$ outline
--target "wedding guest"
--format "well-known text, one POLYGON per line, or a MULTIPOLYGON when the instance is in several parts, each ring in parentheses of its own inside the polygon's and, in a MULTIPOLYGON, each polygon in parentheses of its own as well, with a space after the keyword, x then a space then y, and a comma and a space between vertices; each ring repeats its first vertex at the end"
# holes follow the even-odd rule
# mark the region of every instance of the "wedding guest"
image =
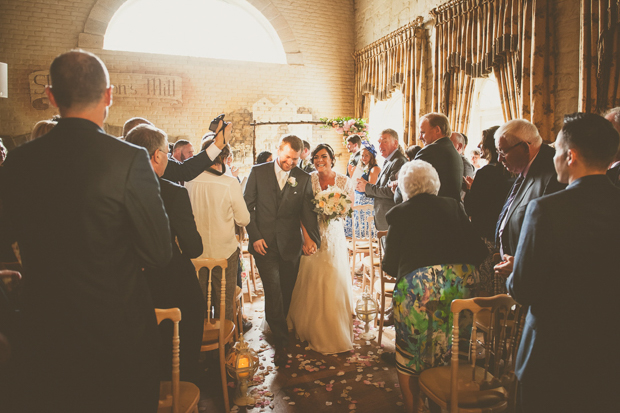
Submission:
MULTIPOLYGON (((367 141, 362 141, 362 147, 360 161, 364 172, 361 177, 371 184, 376 184, 380 170, 376 160, 377 151, 373 145, 367 141)), ((356 190, 355 193, 354 205, 372 205, 374 202, 373 198, 367 197, 365 193, 356 190)), ((354 211, 356 222, 366 224, 366 220, 368 216, 373 214, 372 212, 358 211, 354 211)), ((352 237, 353 233, 353 219, 347 217, 344 228, 346 237, 352 237)), ((355 228, 357 238, 363 238, 363 233, 362 235, 361 230, 359 227, 355 228)), ((373 238, 376 234, 376 230, 372 228, 371 235, 373 238)))
POLYGON ((311 154, 311 147, 308 141, 302 140, 304 147, 300 156, 300 161, 298 167, 308 173, 310 173, 316 170, 312 161, 311 154))
POLYGON ((112 88, 106 66, 97 56, 79 49, 56 56, 50 67, 51 86, 45 88, 49 102, 59 110, 61 118, 51 132, 11 151, 3 167, 0 194, 3 206, 2 231, 19 243, 23 264, 22 336, 18 357, 20 364, 15 381, 18 402, 12 412, 61 410, 67 412, 152 412, 157 410, 159 389, 158 358, 157 350, 159 338, 153 304, 142 266, 165 266, 172 257, 171 237, 168 220, 160 195, 159 185, 149 163, 146 151, 104 133, 103 126, 112 98, 112 88))
POLYGON ((389 225, 383 262, 383 270, 397 279, 393 295, 394 319, 396 334, 396 363, 400 387, 408 412, 416 412, 420 403, 418 377, 423 370, 448 363, 450 359, 451 333, 450 304, 453 299, 464 297, 466 280, 474 274, 476 265, 485 257, 487 250, 463 211, 458 201, 452 198, 437 196, 440 186, 439 176, 434 168, 425 161, 415 160, 405 164, 399 172, 398 185, 405 201, 388 212, 386 218, 389 225), (430 271, 425 267, 446 264, 456 264, 451 271, 430 271), (425 308, 436 305, 431 320, 425 308))
POLYGON ((234 178, 238 180, 237 181, 241 182, 241 181, 239 177, 239 168, 238 168, 233 165, 234 157, 231 150, 228 155, 224 162, 225 168, 225 174, 234 178))
POLYGON ((194 156, 194 148, 192 143, 187 140, 183 139, 178 139, 174 144, 171 156, 176 160, 180 162, 183 162, 188 159, 194 156))
MULTIPOLYGON (((232 129, 232 123, 229 121, 224 129, 224 134, 219 133, 223 126, 223 120, 220 120, 216 132, 216 144, 211 146, 208 152, 202 151, 195 155, 181 162, 169 155, 169 161, 162 178, 181 185, 188 181, 190 181, 200 174, 213 163, 213 159, 216 158, 226 142, 230 142, 230 134, 232 129)), ((136 117, 130 119, 124 124, 123 131, 123 136, 126 137, 130 130, 141 124, 146 124, 154 126, 152 122, 143 118, 136 117)))
MULTIPOLYGON (((615 156, 613 161, 608 170, 607 175, 614 185, 620 188, 620 147, 615 156)), ((611 109, 605 113, 605 119, 611 122, 615 129, 620 132, 620 107, 616 107, 611 109)))
POLYGON ((620 358, 614 348, 618 340, 618 331, 610 326, 611 319, 618 315, 617 293, 620 288, 618 273, 618 252, 620 248, 620 189, 613 186, 605 176, 608 166, 613 159, 620 141, 618 132, 600 116, 595 114, 577 113, 565 116, 563 127, 556 140, 554 163, 558 181, 569 184, 566 189, 531 201, 527 206, 515 258, 514 271, 507 281, 508 292, 521 304, 529 307, 516 359, 515 372, 520 381, 522 411, 530 413, 562 412, 570 413, 615 411, 618 407, 617 372, 620 358), (576 326, 588 326, 581 339, 576 339, 576 326), (569 305, 586 301, 587 305, 569 305))
MULTIPOLYGON (((186 183, 195 217, 198 230, 202 237, 203 251, 199 258, 227 258, 229 267, 225 270, 226 292, 225 306, 226 310, 225 318, 234 322, 234 310, 235 288, 237 284, 237 270, 239 255, 238 242, 235 236, 235 225, 246 226, 250 220, 250 215, 242 195, 241 186, 236 178, 224 174, 224 163, 230 152, 230 146, 226 145, 215 160, 213 165, 205 170, 191 182, 186 183)), ((220 292, 222 272, 220 267, 213 269, 213 291, 220 292)), ((219 317, 220 297, 219 293, 212 293, 215 318, 219 317)), ((202 273, 208 274, 208 269, 202 269, 200 279, 203 291, 206 291, 206 278, 202 273)), ((214 139, 207 139, 200 150, 205 151, 214 144, 214 139)))
POLYGON ((500 126, 495 126, 483 131, 480 146, 483 156, 489 163, 483 167, 475 174, 475 179, 469 178, 467 182, 470 188, 465 197, 464 203, 466 211, 469 216, 474 227, 489 249, 489 254, 479 268, 480 278, 477 295, 487 296, 505 293, 505 278, 494 275, 493 265, 494 267, 493 256, 500 251, 495 244, 495 230, 499 215, 514 180, 511 175, 499 161, 495 145, 494 134, 500 126))
POLYGON ((480 149, 476 148, 473 148, 470 155, 471 162, 474 167, 476 171, 481 168, 482 168, 483 164, 481 163, 481 159, 482 155, 480 149))
POLYGON ((411 161, 415 159, 415 157, 420 150, 422 149, 421 146, 417 145, 410 145, 405 152, 405 154, 409 161, 411 161))
POLYGON ((268 151, 262 151, 257 156, 255 165, 263 164, 264 163, 273 161, 272 153, 268 151))
MULTIPOLYGON (((201 237, 197 229, 187 190, 183 187, 161 178, 168 162, 168 142, 166 133, 148 124, 139 124, 126 135, 126 142, 145 148, 149 154, 151 166, 158 178, 164 207, 170 223, 172 250, 172 259, 164 268, 146 267, 145 272, 152 296, 155 308, 180 308, 182 315, 182 321, 179 325, 181 339, 180 350, 182 355, 180 364, 181 380, 198 384, 200 372, 199 367, 200 349, 202 341, 204 312, 204 299, 191 259, 196 258, 202 253, 203 247, 201 237)), ((160 355, 160 364, 165 380, 170 380, 172 364, 172 345, 173 323, 160 323, 159 328, 161 336, 160 355)))
POLYGON ((8 152, 2 140, 2 138, 0 138, 0 167, 4 162, 5 160, 8 153, 8 152))
POLYGON ((395 205, 394 198, 394 194, 389 186, 391 181, 394 181, 402 165, 406 162, 406 158, 399 150, 399 142, 397 132, 392 129, 383 130, 379 139, 379 149, 385 161, 375 184, 373 184, 362 178, 358 179, 356 190, 365 193, 367 197, 374 199, 375 226, 377 230, 387 230, 388 226, 384 215, 395 205))
MULTIPOLYGON (((430 113, 423 116, 420 121, 420 139, 425 145, 416 155, 415 160, 422 160, 431 164, 436 170, 439 176, 441 184, 440 185, 439 195, 451 197, 460 202, 461 200, 460 193, 463 180, 464 170, 462 159, 452 143, 450 139, 452 132, 448 118, 444 115, 440 113, 430 113)), ((400 203, 402 199, 400 189, 396 188, 394 199, 396 203, 400 203)))
POLYGON ((522 224, 527 204, 535 199, 561 190, 566 186, 558 182, 553 163, 555 150, 548 145, 544 144, 536 126, 527 120, 515 119, 504 124, 494 134, 498 157, 498 161, 503 163, 506 169, 517 176, 498 218, 495 233, 496 244, 500 249, 502 261, 493 268, 498 276, 508 277, 512 271, 515 253, 519 242, 522 224))
POLYGON ((51 120, 42 120, 37 122, 34 127, 31 133, 30 140, 35 139, 48 133, 53 128, 57 125, 57 121, 51 120))
POLYGON ((358 163, 361 156, 360 150, 362 141, 360 135, 354 134, 349 136, 346 140, 347 142, 346 146, 349 153, 351 154, 348 162, 347 169, 346 177, 351 177, 354 170, 358 163))
POLYGON ((464 171, 463 177, 473 177, 475 173, 475 169, 470 161, 464 154, 465 149, 466 145, 465 135, 457 132, 452 132, 450 139, 455 148, 461 157, 463 163, 464 171))

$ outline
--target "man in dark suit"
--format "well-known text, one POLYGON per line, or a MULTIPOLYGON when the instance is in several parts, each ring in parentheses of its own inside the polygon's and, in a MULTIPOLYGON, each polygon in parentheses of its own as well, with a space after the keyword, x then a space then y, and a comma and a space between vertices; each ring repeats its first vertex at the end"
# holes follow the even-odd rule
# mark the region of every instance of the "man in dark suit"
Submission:
MULTIPOLYGON (((620 188, 620 148, 619 148, 612 163, 607 171, 607 175, 614 185, 620 188)), ((611 122, 615 129, 620 132, 620 106, 615 108, 611 109, 605 114, 605 119, 611 122)))
POLYGON ((554 149, 543 143, 536 126, 526 120, 516 119, 508 122, 501 126, 495 133, 495 139, 498 156, 498 160, 512 173, 518 175, 505 202, 496 226, 496 243, 499 247, 503 261, 495 266, 495 273, 507 278, 513 270, 514 256, 519 240, 522 225, 528 203, 542 196, 564 189, 565 185, 558 182, 553 164, 554 149))
POLYGON ((529 307, 516 361, 516 373, 522 385, 522 407, 524 412, 533 413, 611 412, 618 409, 617 370, 620 358, 614 349, 619 337, 612 321, 618 313, 617 296, 620 286, 617 255, 620 250, 620 189, 613 186, 604 175, 617 150, 620 138, 612 126, 599 115, 578 113, 565 116, 565 122, 556 142, 555 167, 559 181, 570 184, 565 190, 533 200, 528 205, 516 253, 514 272, 507 280, 508 291, 521 304, 529 307))
POLYGON ((456 200, 460 203, 461 199, 460 193, 462 185, 464 172, 463 161, 450 139, 452 133, 448 118, 444 115, 439 113, 429 113, 421 118, 420 123, 420 139, 425 145, 416 155, 415 160, 422 160, 431 164, 437 171, 441 184, 439 191, 438 196, 450 197, 456 200))
POLYGON ((301 169, 305 172, 310 173, 316 170, 314 166, 312 157, 311 156, 311 149, 310 144, 307 140, 302 140, 303 144, 303 148, 298 166, 301 169))
MULTIPOLYGON (((199 374, 199 360, 204 324, 205 303, 202 291, 191 259, 199 257, 203 251, 202 239, 197 229, 188 192, 184 187, 161 178, 168 164, 168 142, 166 133, 150 125, 144 124, 132 129, 126 137, 126 142, 145 148, 149 154, 151 166, 158 177, 161 190, 161 196, 170 224, 172 248, 172 258, 169 264, 162 268, 147 267, 145 271, 155 308, 181 308, 182 322, 180 324, 181 380, 198 384, 199 374)), ((172 361, 172 345, 173 323, 162 323, 159 327, 161 338, 160 361, 165 380, 170 380, 172 361)))
POLYGON ((385 129, 381 134, 379 141, 379 149, 382 155, 385 159, 383 166, 374 185, 362 178, 358 178, 356 190, 360 192, 365 192, 367 197, 374 198, 375 225, 377 230, 382 231, 388 229, 388 224, 385 217, 388 211, 395 205, 394 198, 394 194, 390 186, 390 182, 396 181, 398 172, 407 159, 399 150, 398 133, 392 129, 385 129))
POLYGON ((50 67, 51 85, 45 89, 50 102, 59 109, 61 118, 51 132, 12 151, 5 162, 0 191, 3 204, 2 230, 19 243, 23 265, 23 317, 21 344, 18 348, 17 405, 6 411, 119 412, 153 412, 157 410, 159 386, 158 357, 159 338, 153 304, 142 266, 166 266, 172 255, 171 236, 156 177, 151 168, 146 151, 106 134, 102 127, 113 98, 108 73, 102 61, 94 55, 83 51, 71 51, 55 58, 50 67))
MULTIPOLYGON (((181 185, 185 182, 193 180, 207 168, 213 165, 213 160, 217 158, 221 150, 224 147, 223 134, 219 133, 224 121, 222 119, 218 127, 215 145, 211 145, 205 150, 182 161, 180 161, 171 156, 168 157, 169 161, 162 178, 181 185)), ((123 140, 131 130, 137 126, 143 124, 154 126, 152 122, 144 118, 134 117, 125 122, 123 129, 123 140)))
POLYGON ((266 319, 274 336, 276 351, 276 361, 279 365, 285 361, 285 353, 289 338, 286 320, 297 276, 303 243, 304 252, 314 253, 320 245, 320 239, 317 217, 313 210, 312 200, 314 196, 310 176, 296 166, 303 146, 302 140, 292 134, 281 138, 275 161, 254 166, 249 174, 244 196, 250 215, 250 224, 246 227, 249 237, 249 250, 253 255, 262 280, 265 293, 265 307, 266 319), (302 223, 313 242, 305 245, 300 222, 302 223))

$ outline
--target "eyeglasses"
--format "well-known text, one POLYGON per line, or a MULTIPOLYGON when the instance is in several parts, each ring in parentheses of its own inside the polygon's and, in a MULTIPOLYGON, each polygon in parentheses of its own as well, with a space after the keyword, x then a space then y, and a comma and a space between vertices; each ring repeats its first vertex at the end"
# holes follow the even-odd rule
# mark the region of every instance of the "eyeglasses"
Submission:
POLYGON ((497 151, 498 157, 501 157, 506 158, 506 157, 510 151, 519 146, 525 144, 527 145, 528 144, 524 141, 520 141, 520 142, 510 147, 504 151, 502 151, 498 149, 497 151))

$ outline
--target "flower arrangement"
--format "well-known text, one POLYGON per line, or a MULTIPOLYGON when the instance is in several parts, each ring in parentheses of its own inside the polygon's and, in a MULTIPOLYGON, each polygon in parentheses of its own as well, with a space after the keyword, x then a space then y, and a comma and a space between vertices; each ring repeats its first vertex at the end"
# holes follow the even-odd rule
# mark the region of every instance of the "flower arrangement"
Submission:
POLYGON ((368 125, 363 118, 338 117, 333 119, 327 118, 320 118, 320 121, 324 123, 324 128, 335 128, 337 132, 343 134, 343 136, 345 147, 347 137, 353 134, 359 135, 363 140, 367 140, 367 135, 368 125))
POLYGON ((348 194, 336 186, 329 186, 327 189, 320 192, 316 195, 312 201, 315 205, 314 212, 321 216, 327 221, 351 216, 352 212, 352 202, 348 194))

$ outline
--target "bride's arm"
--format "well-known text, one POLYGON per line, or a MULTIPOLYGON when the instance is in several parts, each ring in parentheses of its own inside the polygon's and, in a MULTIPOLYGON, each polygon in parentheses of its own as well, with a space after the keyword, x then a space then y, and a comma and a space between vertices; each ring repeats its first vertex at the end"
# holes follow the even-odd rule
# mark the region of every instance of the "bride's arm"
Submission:
POLYGON ((302 222, 300 222, 303 234, 304 239, 304 243, 302 247, 302 252, 303 250, 304 255, 312 255, 315 251, 316 253, 316 244, 311 238, 302 222))

